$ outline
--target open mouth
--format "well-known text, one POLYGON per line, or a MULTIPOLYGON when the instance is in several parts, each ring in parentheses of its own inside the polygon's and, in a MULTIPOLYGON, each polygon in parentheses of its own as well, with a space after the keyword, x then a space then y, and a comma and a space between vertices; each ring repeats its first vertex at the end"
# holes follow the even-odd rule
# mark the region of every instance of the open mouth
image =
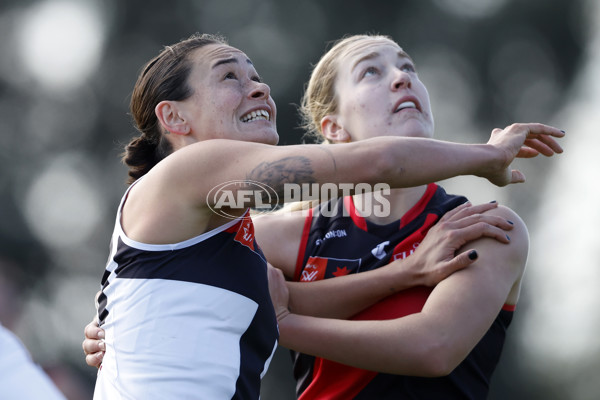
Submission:
POLYGON ((268 111, 264 110, 257 110, 250 112, 239 119, 243 122, 250 122, 259 120, 263 120, 270 121, 270 115, 268 111))
POLYGON ((396 109, 395 108, 394 113, 396 113, 404 109, 418 109, 417 105, 412 101, 405 101, 401 103, 400 103, 396 109))

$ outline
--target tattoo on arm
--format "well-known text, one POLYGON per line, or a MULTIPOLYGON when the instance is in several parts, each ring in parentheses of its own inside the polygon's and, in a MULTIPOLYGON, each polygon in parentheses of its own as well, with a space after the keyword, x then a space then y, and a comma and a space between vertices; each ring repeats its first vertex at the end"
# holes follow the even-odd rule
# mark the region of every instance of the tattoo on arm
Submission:
POLYGON ((268 185, 278 193, 283 195, 284 189, 284 184, 289 183, 312 183, 316 182, 310 160, 306 157, 298 156, 293 157, 286 157, 276 161, 270 162, 263 162, 256 166, 247 176, 247 179, 264 183, 268 185))

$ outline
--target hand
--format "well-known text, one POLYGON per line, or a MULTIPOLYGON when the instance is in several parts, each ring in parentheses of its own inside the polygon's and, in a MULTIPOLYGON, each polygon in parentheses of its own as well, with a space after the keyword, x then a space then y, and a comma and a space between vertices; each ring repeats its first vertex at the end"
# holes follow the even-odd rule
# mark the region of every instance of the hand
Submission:
POLYGON ((504 186, 508 184, 522 182, 526 181, 523 173, 517 170, 508 169, 514 158, 531 158, 536 156, 540 153, 549 157, 556 153, 562 153, 562 147, 555 141, 553 137, 563 137, 565 133, 559 129, 538 123, 526 123, 524 124, 513 124, 502 130, 497 128, 493 130, 488 144, 500 150, 504 153, 504 161, 500 163, 498 170, 485 171, 481 176, 487 179, 492 183, 498 186, 504 186))
POLYGON ((289 310, 288 306, 289 302, 289 292, 282 271, 279 269, 274 267, 270 264, 268 264, 268 285, 271 298, 278 321, 279 321, 289 314, 289 310))
POLYGON ((469 203, 465 203, 446 213, 429 231, 413 255, 403 262, 410 260, 418 263, 413 266, 425 286, 434 286, 451 274, 470 265, 475 262, 478 256, 475 250, 467 250, 456 256, 456 252, 469 242, 482 237, 488 237, 507 244, 511 242, 506 232, 512 228, 512 223, 501 217, 483 214, 489 210, 495 208, 499 205, 495 202, 473 206, 469 203))
POLYGON ((85 327, 84 331, 85 339, 82 344, 82 347, 86 356, 86 362, 89 366, 96 367, 100 367, 106 349, 104 341, 104 329, 99 328, 97 319, 95 318, 85 327))

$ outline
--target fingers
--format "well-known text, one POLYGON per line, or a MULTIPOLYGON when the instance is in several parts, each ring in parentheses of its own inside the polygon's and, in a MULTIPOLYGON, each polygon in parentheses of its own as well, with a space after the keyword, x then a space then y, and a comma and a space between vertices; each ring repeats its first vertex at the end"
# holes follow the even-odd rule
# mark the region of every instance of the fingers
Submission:
POLYGON ((451 219, 456 220, 470 216, 484 213, 485 212, 498 207, 498 203, 494 201, 495 202, 484 203, 468 207, 469 208, 463 208, 456 213, 451 219))
POLYGON ((521 183, 525 182, 526 179, 524 174, 521 171, 517 170, 512 170, 511 173, 512 174, 511 183, 521 183))
POLYGON ((526 146, 522 146, 519 150, 516 156, 516 158, 531 158, 536 157, 540 153, 536 150, 526 146))
POLYGON ((92 339, 86 338, 82 343, 82 347, 84 352, 86 355, 93 354, 99 352, 104 352, 106 349, 103 339, 92 339))
MULTIPOLYGON (((481 214, 477 213, 477 214, 467 216, 459 220, 448 223, 450 228, 457 229, 463 229, 477 224, 484 225, 488 225, 499 228, 503 230, 510 230, 513 228, 513 224, 506 219, 496 215, 485 214, 481 214)), ((483 229, 483 226, 479 228, 479 229, 483 229)))
POLYGON ((530 134, 536 134, 549 135, 555 137, 560 138, 564 137, 566 133, 564 131, 549 125, 538 123, 528 123, 524 124, 529 130, 530 134))
POLYGON ((104 341, 104 330, 98 327, 98 323, 95 317, 94 320, 87 325, 84 329, 85 340, 82 343, 82 347, 86 357, 86 363, 91 366, 95 367, 99 367, 102 361, 106 349, 104 341))
POLYGON ((86 337, 82 343, 83 350, 86 355, 96 353, 100 351, 105 351, 104 334, 104 330, 96 327, 95 330, 87 329, 90 325, 87 326, 85 332, 86 337))
POLYGON ((540 153, 546 156, 551 156, 555 154, 559 154, 563 152, 562 148, 552 137, 540 135, 539 137, 533 138, 527 138, 524 143, 524 145, 539 152, 540 153))
POLYGON ((461 211, 472 207, 472 202, 468 201, 464 203, 447 212, 447 213, 443 215, 439 222, 449 221, 450 220, 455 216, 461 212, 461 211))
POLYGON ((89 323, 89 324, 85 326, 84 330, 84 334, 87 340, 88 339, 93 339, 95 340, 104 338, 104 330, 100 329, 98 325, 96 318, 89 323))
POLYGON ((532 124, 525 124, 525 126, 528 130, 524 145, 546 156, 551 156, 554 154, 563 152, 562 148, 554 138, 554 137, 559 138, 564 137, 565 132, 553 127, 547 125, 534 123, 532 124))
MULTIPOLYGON (((512 224, 505 220, 505 223, 500 226, 493 225, 487 222, 479 222, 457 230, 455 234, 461 238, 465 243, 484 237, 492 238, 502 243, 506 244, 510 243, 510 239, 506 231, 512 228, 512 224)), ((499 223, 498 221, 493 223, 499 223)))
POLYGON ((483 213, 494 208, 497 208, 498 204, 495 202, 485 203, 473 206, 471 202, 467 201, 451 210, 442 216, 439 222, 448 222, 455 221, 470 215, 483 213))
POLYGON ((91 339, 85 339, 82 344, 82 347, 86 356, 86 364, 93 367, 99 367, 102 362, 106 348, 103 340, 91 339))
POLYGON ((443 267, 438 272, 435 277, 435 281, 429 282, 429 286, 434 286, 455 272, 466 268, 472 264, 476 261, 478 257, 478 253, 474 250, 470 250, 462 253, 456 256, 450 260, 444 263, 443 267))
POLYGON ((504 230, 509 230, 513 228, 512 223, 501 217, 496 215, 484 214, 488 211, 498 207, 498 203, 494 201, 494 202, 479 204, 474 206, 470 206, 470 202, 462 204, 444 215, 440 220, 434 229, 461 229, 476 224, 487 224, 498 227, 504 230))
POLYGON ((458 255, 448 262, 447 269, 448 267, 448 275, 449 275, 457 271, 465 268, 469 266, 475 262, 478 257, 478 253, 474 250, 468 250, 458 255))
POLYGON ((100 352, 98 353, 90 354, 86 355, 86 364, 92 367, 94 367, 98 368, 101 364, 104 356, 104 352, 100 352))

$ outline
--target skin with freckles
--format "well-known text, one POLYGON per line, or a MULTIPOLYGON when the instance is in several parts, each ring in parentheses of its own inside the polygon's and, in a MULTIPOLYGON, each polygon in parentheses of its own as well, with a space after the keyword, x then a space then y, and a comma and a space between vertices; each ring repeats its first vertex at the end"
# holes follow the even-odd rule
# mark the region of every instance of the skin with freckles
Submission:
MULTIPOLYGON (((339 111, 336 118, 331 121, 352 130, 347 138, 355 141, 365 139, 372 135, 379 136, 433 137, 434 124, 428 92, 424 84, 420 81, 413 61, 397 44, 383 40, 378 43, 367 43, 355 46, 336 63, 340 66, 336 84, 336 94, 339 101, 339 111)), ((327 129, 328 119, 323 129, 327 129)))

